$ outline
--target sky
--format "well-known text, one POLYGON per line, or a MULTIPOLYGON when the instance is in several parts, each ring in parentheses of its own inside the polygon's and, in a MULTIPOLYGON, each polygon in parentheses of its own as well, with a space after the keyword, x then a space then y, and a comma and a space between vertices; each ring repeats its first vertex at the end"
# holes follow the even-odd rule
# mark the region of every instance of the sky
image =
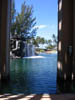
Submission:
MULTIPOLYGON (((50 39, 52 37, 52 33, 53 34, 57 35, 57 19, 58 21, 57 16, 57 6, 58 2, 57 1, 59 0, 26 0, 26 4, 31 5, 33 5, 33 11, 34 9, 33 16, 36 17, 36 26, 34 27, 38 27, 38 28, 36 36, 44 37, 46 39, 50 39)), ((16 11, 19 12, 21 11, 21 6, 24 1, 25 0, 15 0, 15 3, 16 11)))

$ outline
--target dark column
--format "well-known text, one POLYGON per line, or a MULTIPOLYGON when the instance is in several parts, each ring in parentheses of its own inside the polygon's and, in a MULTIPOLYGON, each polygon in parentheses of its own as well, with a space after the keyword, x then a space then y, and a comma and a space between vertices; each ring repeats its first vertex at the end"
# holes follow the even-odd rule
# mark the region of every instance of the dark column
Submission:
POLYGON ((11 0, 0 0, 0 79, 8 79, 10 73, 9 62, 9 40, 10 26, 9 27, 10 23, 10 8, 11 0))
POLYGON ((73 0, 73 68, 72 79, 75 80, 75 0, 73 0))
POLYGON ((64 80, 71 80, 72 78, 72 72, 73 68, 72 63, 72 55, 73 57, 72 53, 73 41, 73 0, 58 0, 58 7, 59 5, 58 10, 58 41, 59 39, 58 44, 58 73, 57 77, 58 75, 58 80, 61 80, 59 79, 64 80))
POLYGON ((74 75, 72 75, 74 67, 73 69, 73 0, 58 0, 58 66, 57 77, 57 81, 58 87, 59 87, 61 91, 66 92, 67 92, 71 91, 71 87, 72 77, 74 75))
MULTIPOLYGON (((2 7, 2 0, 0 0, 0 41, 1 39, 1 19, 2 7)), ((1 78, 1 65, 0 66, 0 80, 1 78)), ((1 51, 1 46, 0 48, 0 53, 1 51)), ((0 62, 1 63, 1 59, 0 62)), ((1 55, 0 54, 0 56, 1 56, 1 55)))

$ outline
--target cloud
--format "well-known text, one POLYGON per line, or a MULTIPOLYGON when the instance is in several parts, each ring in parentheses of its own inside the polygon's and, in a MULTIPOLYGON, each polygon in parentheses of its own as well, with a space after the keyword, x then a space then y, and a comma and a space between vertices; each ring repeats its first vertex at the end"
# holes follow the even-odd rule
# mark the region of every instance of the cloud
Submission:
POLYGON ((33 28, 43 29, 47 27, 47 25, 38 25, 33 28))
POLYGON ((57 28, 57 25, 52 25, 54 24, 50 25, 38 25, 34 26, 34 30, 35 28, 42 29, 47 28, 52 30, 57 28))

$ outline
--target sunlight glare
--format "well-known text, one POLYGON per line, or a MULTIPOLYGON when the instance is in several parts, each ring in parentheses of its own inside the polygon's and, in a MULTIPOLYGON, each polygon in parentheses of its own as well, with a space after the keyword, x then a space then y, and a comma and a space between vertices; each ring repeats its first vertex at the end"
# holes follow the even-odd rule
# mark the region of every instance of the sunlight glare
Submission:
POLYGON ((59 24, 59 31, 61 31, 62 27, 62 21, 60 21, 59 24))
POLYGON ((43 94, 42 98, 39 100, 51 100, 50 95, 48 94, 43 94))
POLYGON ((59 4, 59 11, 61 11, 62 7, 62 0, 61 0, 59 4))
POLYGON ((59 60, 58 63, 58 69, 60 70, 61 69, 62 71, 62 64, 59 60))
POLYGON ((25 97, 27 98, 32 98, 37 94, 32 94, 27 96, 25 97))
POLYGON ((61 41, 59 41, 58 46, 58 50, 61 51, 61 41))

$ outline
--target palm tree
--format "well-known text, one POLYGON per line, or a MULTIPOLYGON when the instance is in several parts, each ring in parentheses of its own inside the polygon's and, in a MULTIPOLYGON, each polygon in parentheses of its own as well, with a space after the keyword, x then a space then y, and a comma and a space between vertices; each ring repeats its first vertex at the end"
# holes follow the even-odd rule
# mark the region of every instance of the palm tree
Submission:
POLYGON ((57 46, 57 37, 54 33, 52 36, 52 37, 54 45, 57 46))

